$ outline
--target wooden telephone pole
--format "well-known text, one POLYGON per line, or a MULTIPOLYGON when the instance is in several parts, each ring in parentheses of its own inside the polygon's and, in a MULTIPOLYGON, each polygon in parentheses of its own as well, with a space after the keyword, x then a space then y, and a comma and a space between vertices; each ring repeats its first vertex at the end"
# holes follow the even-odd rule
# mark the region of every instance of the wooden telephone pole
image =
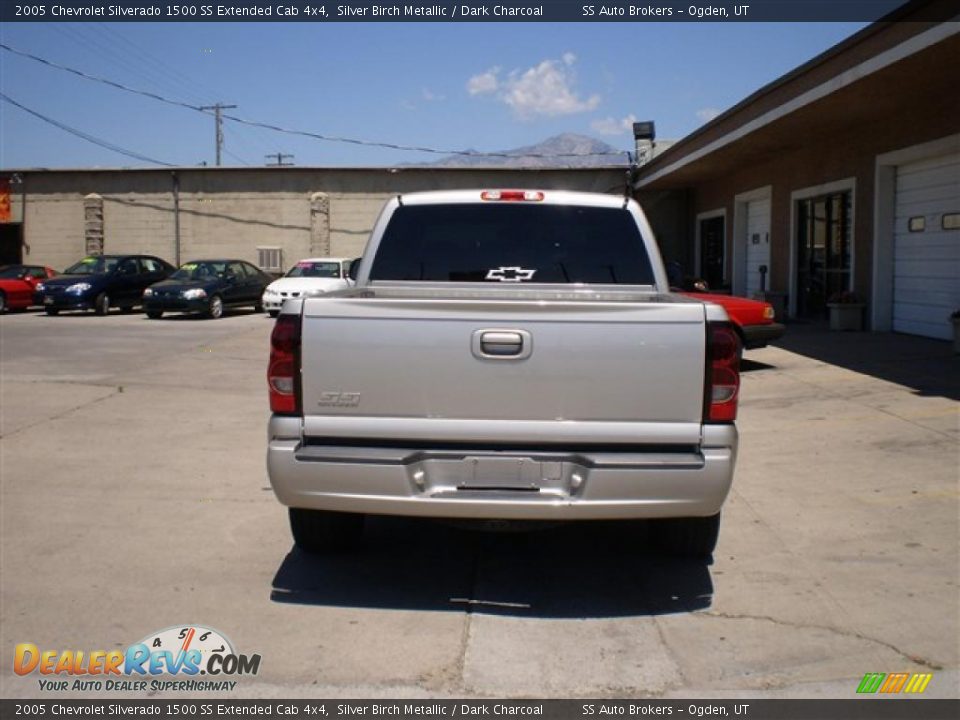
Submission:
POLYGON ((223 142, 222 119, 222 109, 233 109, 239 107, 235 105, 226 105, 218 102, 217 104, 210 106, 204 106, 199 109, 204 110, 213 110, 215 118, 216 146, 216 166, 221 166, 221 157, 223 142))

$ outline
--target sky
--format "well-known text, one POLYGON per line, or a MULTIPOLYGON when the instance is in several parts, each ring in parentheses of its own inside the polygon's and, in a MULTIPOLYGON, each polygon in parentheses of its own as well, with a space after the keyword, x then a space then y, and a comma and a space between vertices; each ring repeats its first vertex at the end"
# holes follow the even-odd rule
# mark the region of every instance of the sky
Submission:
MULTIPOLYGON (((660 139, 679 139, 759 88, 858 31, 865 23, 358 23, 223 23, 8 23, 0 28, 0 42, 71 68, 192 105, 232 104, 235 116, 324 135, 439 149, 495 151, 533 144, 559 133, 587 134, 625 151, 632 149, 631 122, 653 119, 660 139)), ((125 92, 0 50, 0 91, 18 103, 57 122, 150 159, 181 166, 215 163, 215 122, 210 115, 125 92)), ((267 154, 290 153, 299 166, 385 166, 436 160, 435 155, 303 138, 225 121, 224 166, 265 165, 267 154)), ((152 167, 151 163, 121 155, 65 132, 5 102, 0 102, 0 167, 152 167)))

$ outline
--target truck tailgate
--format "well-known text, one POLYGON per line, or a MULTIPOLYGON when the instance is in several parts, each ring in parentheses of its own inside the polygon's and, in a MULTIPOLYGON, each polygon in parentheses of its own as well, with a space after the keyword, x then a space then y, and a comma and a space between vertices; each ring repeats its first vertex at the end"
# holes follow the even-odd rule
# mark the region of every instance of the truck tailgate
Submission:
POLYGON ((705 320, 703 305, 656 295, 584 300, 502 296, 497 299, 465 296, 414 297, 380 291, 306 300, 303 309, 302 354, 307 359, 301 380, 305 436, 447 442, 686 444, 699 444, 704 392, 705 320))

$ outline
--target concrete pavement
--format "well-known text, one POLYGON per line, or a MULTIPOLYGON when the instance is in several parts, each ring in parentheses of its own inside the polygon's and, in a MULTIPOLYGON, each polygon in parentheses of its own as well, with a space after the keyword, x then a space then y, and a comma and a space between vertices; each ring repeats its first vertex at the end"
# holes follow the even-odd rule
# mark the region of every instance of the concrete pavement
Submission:
POLYGON ((933 672, 927 696, 958 697, 958 648, 960 608, 958 405, 952 385, 960 367, 946 343, 889 336, 831 335, 816 328, 789 329, 785 348, 754 350, 743 378, 740 458, 714 564, 679 562, 648 554, 642 531, 630 526, 573 525, 528 533, 478 534, 430 522, 380 518, 370 521, 362 552, 318 560, 293 551, 284 510, 271 495, 264 471, 266 396, 264 373, 271 322, 263 315, 235 314, 218 321, 19 313, 0 316, 0 697, 38 697, 37 676, 20 677, 11 672, 14 644, 30 641, 45 649, 119 649, 171 624, 201 623, 224 631, 240 652, 262 655, 260 675, 240 680, 234 697, 586 696, 733 697, 852 697, 864 672, 933 672), (857 363, 850 359, 867 346, 906 348, 857 363), (912 382, 911 365, 922 369, 923 382, 912 382))

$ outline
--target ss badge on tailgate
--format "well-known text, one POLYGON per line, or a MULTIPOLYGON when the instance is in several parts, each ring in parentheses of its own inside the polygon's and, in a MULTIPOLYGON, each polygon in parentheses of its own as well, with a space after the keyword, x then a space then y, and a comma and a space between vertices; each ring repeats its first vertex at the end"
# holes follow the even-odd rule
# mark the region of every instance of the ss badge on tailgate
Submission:
POLYGON ((320 393, 320 399, 317 404, 320 406, 345 407, 356 407, 359 403, 361 394, 358 392, 325 391, 320 393))

